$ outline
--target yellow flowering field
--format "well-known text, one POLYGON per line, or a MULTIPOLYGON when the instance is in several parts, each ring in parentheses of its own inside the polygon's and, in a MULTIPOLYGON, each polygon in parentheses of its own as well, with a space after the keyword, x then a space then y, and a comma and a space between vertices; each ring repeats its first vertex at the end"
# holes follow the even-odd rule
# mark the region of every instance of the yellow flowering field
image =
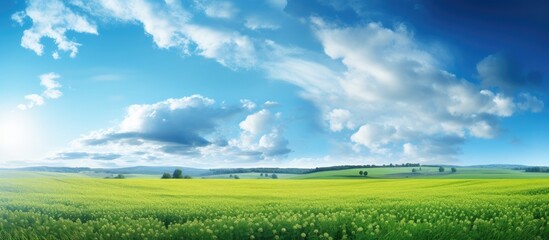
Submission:
POLYGON ((549 179, 404 179, 308 180, 266 179, 262 180, 194 179, 187 180, 78 178, 47 176, 31 178, 0 178, 0 239, 284 239, 549 239, 549 179))

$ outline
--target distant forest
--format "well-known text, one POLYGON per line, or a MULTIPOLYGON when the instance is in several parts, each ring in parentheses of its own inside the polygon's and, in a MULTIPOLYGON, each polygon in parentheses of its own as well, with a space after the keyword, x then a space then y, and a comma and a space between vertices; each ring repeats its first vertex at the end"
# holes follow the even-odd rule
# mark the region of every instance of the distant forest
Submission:
POLYGON ((549 173, 549 167, 528 167, 524 168, 518 168, 515 170, 524 170, 526 172, 542 172, 549 173))

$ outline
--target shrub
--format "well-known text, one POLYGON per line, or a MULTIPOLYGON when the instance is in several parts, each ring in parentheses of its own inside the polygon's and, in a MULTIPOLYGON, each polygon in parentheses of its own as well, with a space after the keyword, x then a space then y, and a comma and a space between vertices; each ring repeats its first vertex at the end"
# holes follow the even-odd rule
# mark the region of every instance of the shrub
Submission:
POLYGON ((163 179, 168 179, 172 178, 171 174, 169 173, 163 173, 162 177, 160 178, 163 179))
POLYGON ((237 175, 234 175, 234 179, 239 179, 241 178, 237 175))
POLYGON ((123 179, 126 177, 122 174, 119 174, 113 178, 117 179, 123 179))

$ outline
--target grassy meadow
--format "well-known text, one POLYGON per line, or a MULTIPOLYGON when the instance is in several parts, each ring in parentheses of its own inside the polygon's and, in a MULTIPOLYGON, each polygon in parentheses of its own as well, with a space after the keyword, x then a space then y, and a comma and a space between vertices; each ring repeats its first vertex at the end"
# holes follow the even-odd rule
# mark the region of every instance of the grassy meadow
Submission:
MULTIPOLYGON (((108 179, 94 178, 84 174, 68 174, 29 172, 0 171, 0 239, 549 239, 549 179, 451 179, 411 178, 391 179, 376 178, 376 174, 398 174, 386 169, 367 169, 372 175, 364 179, 351 178, 345 179, 307 179, 156 179, 146 178, 108 179)), ((360 169, 325 172, 326 178, 338 178, 347 171, 352 174, 360 169)), ((466 176, 475 176, 486 170, 473 170, 469 173, 461 172, 466 176)), ((497 174, 512 174, 503 170, 497 174)))
POLYGON ((299 179, 361 179, 365 178, 374 179, 390 179, 413 178, 455 179, 514 179, 549 178, 549 174, 545 173, 528 173, 523 171, 508 169, 486 168, 469 168, 471 167, 458 168, 457 172, 453 173, 449 170, 451 169, 446 167, 445 172, 439 172, 437 167, 422 167, 420 171, 418 167, 395 167, 391 168, 363 168, 328 171, 319 172, 308 174, 300 174, 292 176, 292 178, 299 179), (365 177, 359 175, 359 170, 368 171, 368 175, 365 177), (416 168, 417 172, 413 173, 412 169, 416 168))

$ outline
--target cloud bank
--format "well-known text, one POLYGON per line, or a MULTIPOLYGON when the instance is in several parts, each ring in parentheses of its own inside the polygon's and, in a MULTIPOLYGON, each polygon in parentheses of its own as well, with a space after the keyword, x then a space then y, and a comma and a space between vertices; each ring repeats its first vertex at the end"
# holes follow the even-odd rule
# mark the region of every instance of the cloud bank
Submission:
MULTIPOLYGON (((95 131, 76 140, 72 143, 70 148, 55 154, 50 158, 59 160, 78 159, 97 161, 111 160, 122 165, 136 161, 144 164, 157 161, 165 163, 170 162, 174 164, 189 164, 207 166, 218 164, 237 162, 244 163, 266 160, 273 161, 284 158, 290 151, 287 146, 289 141, 283 137, 280 122, 280 113, 272 113, 266 109, 262 109, 258 112, 247 114, 250 109, 246 106, 216 104, 214 100, 200 95, 193 95, 176 99, 169 99, 151 104, 138 104, 129 106, 123 120, 117 125, 106 129, 95 131), (238 123, 238 118, 245 118, 238 123)), ((241 100, 249 105, 254 103, 247 100, 241 100)))
MULTIPOLYGON (((509 117, 520 111, 540 111, 543 107, 543 102, 529 93, 497 92, 498 88, 490 89, 458 77, 443 69, 444 64, 426 50, 402 24, 392 29, 375 22, 351 27, 327 23, 321 18, 311 18, 312 30, 321 44, 326 55, 340 66, 301 56, 291 49, 281 46, 272 47, 278 56, 263 66, 271 78, 284 80, 301 87, 304 97, 314 102, 322 112, 327 128, 334 133, 342 133, 349 136, 348 149, 360 155, 366 154, 396 161, 447 162, 457 160, 460 147, 467 138, 495 138, 500 132, 499 119, 509 117)), ((496 84, 501 86, 501 81, 509 82, 515 78, 502 79, 501 69, 505 69, 509 64, 504 61, 494 61, 491 55, 479 63, 479 75, 490 85, 496 84), (492 84, 494 78, 500 81, 492 84)))

